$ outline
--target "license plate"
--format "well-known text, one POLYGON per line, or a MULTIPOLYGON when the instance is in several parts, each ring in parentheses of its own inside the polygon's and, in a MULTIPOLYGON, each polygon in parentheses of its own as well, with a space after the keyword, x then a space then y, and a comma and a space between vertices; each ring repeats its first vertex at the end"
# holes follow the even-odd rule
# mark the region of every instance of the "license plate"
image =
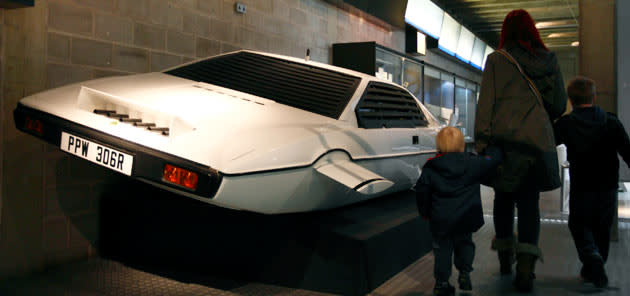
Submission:
POLYGON ((133 156, 107 146, 104 146, 81 137, 64 132, 62 132, 61 139, 60 149, 64 151, 92 162, 129 176, 131 175, 133 163, 133 156))

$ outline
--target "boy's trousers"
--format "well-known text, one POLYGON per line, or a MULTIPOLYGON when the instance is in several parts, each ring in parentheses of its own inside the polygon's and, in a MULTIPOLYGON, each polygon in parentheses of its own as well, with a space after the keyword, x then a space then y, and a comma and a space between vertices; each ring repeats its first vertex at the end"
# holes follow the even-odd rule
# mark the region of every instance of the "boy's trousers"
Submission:
POLYGON ((611 229, 615 211, 617 211, 617 189, 613 190, 594 192, 587 192, 575 190, 571 190, 570 195, 570 203, 569 226, 581 263, 588 263, 592 256, 600 255, 605 263, 608 256, 611 229))
POLYGON ((464 233, 462 234, 453 234, 442 236, 433 236, 433 250, 435 259, 434 266, 434 276, 437 283, 445 282, 450 279, 453 261, 453 256, 455 266, 460 273, 468 273, 472 271, 472 265, 475 253, 475 246, 472 240, 472 233, 464 233))

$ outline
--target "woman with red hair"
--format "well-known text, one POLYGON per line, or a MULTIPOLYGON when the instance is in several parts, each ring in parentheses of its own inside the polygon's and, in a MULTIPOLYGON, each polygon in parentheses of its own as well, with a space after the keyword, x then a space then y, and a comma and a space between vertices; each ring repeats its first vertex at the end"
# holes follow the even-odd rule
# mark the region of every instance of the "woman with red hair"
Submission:
POLYGON ((476 151, 483 152, 490 142, 499 145, 504 151, 504 159, 489 184, 495 190, 494 209, 494 223, 496 236, 492 246, 498 253, 501 274, 510 274, 514 256, 517 262, 514 285, 519 291, 528 292, 532 290, 536 260, 542 256, 538 243, 540 228, 539 197, 540 192, 554 189, 560 186, 558 163, 551 123, 565 112, 567 99, 563 81, 555 54, 549 51, 542 41, 531 16, 525 10, 519 9, 508 13, 502 27, 499 49, 488 56, 483 75, 475 122, 476 151), (518 209, 518 240, 513 233, 514 213, 515 205, 518 209))

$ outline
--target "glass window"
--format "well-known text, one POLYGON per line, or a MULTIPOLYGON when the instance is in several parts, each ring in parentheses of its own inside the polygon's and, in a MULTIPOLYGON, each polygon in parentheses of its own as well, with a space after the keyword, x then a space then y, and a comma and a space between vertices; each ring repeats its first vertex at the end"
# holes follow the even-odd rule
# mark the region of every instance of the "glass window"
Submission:
POLYGON ((457 78, 456 80, 455 95, 456 105, 459 114, 456 126, 461 130, 464 135, 467 142, 470 142, 474 140, 474 125, 476 109, 476 103, 477 89, 476 84, 457 78))
POLYGON ((403 80, 403 86, 410 92, 419 100, 422 101, 422 79, 422 65, 414 61, 405 58, 403 66, 404 67, 403 80))
POLYGON ((375 75, 376 77, 390 81, 400 85, 402 85, 402 59, 401 57, 386 51, 380 48, 376 48, 376 71, 375 75))
POLYGON ((424 71, 424 106, 443 124, 447 123, 441 117, 441 82, 440 78, 441 74, 437 69, 431 67, 425 66, 424 71))
POLYGON ((454 82, 454 76, 442 73, 441 78, 441 89, 442 94, 441 99, 442 104, 441 107, 441 116, 447 123, 450 117, 453 112, 454 108, 454 102, 455 100, 454 95, 455 89, 454 82))

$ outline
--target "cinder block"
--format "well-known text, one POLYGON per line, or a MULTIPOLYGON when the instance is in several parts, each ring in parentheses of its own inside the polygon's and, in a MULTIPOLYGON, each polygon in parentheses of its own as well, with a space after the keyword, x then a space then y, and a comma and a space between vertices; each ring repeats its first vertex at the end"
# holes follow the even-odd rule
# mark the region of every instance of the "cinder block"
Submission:
MULTIPOLYGON (((309 19, 311 23, 310 28, 320 33, 327 33, 328 29, 328 22, 327 18, 323 18, 319 16, 315 15, 311 15, 310 19, 309 19)), ((364 26, 368 26, 370 25, 366 25, 364 26)))
POLYGON ((113 0, 73 0, 76 2, 83 5, 92 7, 103 10, 109 11, 113 10, 113 0))
POLYGON ((183 28, 184 32, 191 33, 195 34, 202 37, 208 37, 210 34, 210 18, 205 16, 192 13, 184 12, 183 21, 183 28))
POLYGON ((58 217, 60 218, 48 219, 44 220, 44 248, 47 253, 51 253, 60 251, 68 248, 68 228, 67 221, 65 217, 58 217))
POLYGON ((40 54, 35 55, 26 59, 25 62, 25 71, 27 78, 25 85, 25 95, 30 95, 36 92, 42 91, 45 89, 46 75, 46 56, 45 51, 40 54))
POLYGON ((261 34, 259 33, 254 35, 254 44, 253 48, 256 50, 263 51, 268 51, 269 49, 269 36, 266 35, 268 34, 261 34))
POLYGON ((95 14, 95 37, 106 40, 130 44, 128 43, 132 43, 133 29, 133 23, 130 19, 113 15, 101 14, 95 14))
POLYGON ((194 36, 173 31, 167 31, 167 51, 183 55, 191 56, 195 56, 195 40, 194 36))
POLYGON ((221 53, 224 53, 236 51, 242 49, 242 48, 232 44, 226 43, 221 43, 221 53))
POLYGON ((313 1, 315 2, 311 2, 311 6, 309 10, 311 12, 316 15, 320 17, 324 17, 328 14, 328 10, 330 6, 329 4, 325 3, 322 1, 313 1))
POLYGON ((65 62, 69 62, 70 42, 70 37, 53 33, 48 33, 48 60, 50 61, 65 62))
POLYGON ((235 36, 235 43, 242 46, 243 48, 250 49, 254 48, 255 44, 254 46, 255 41, 254 40, 257 33, 255 32, 251 29, 241 26, 237 28, 236 27, 235 36))
POLYGON ((281 29, 281 37, 284 38, 291 40, 295 40, 298 39, 303 38, 302 35, 303 35, 301 30, 298 30, 298 27, 293 24, 289 23, 286 23, 286 26, 282 26, 281 29))
POLYGON ((72 83, 88 80, 92 78, 92 70, 86 68, 75 66, 62 65, 56 64, 47 64, 47 81, 46 86, 49 88, 53 88, 61 86, 72 83))
POLYGON ((5 46, 4 51, 4 56, 8 59, 13 59, 17 57, 25 57, 26 53, 25 54, 26 42, 26 38, 25 34, 16 28, 8 26, 4 26, 4 44, 11 44, 11 46, 5 46))
POLYGON ((305 26, 307 25, 307 14, 303 10, 296 8, 291 8, 290 15, 290 19, 291 23, 298 25, 305 26))
POLYGON ((302 44, 294 43, 292 49, 292 51, 290 55, 291 56, 299 58, 303 58, 307 55, 306 54, 307 47, 302 44))
POLYGON ((288 26, 289 24, 284 22, 284 21, 273 16, 265 16, 264 21, 264 25, 263 29, 267 32, 271 34, 280 35, 282 32, 282 27, 284 26, 288 26))
POLYGON ((57 194, 52 192, 57 190, 53 187, 48 187, 45 193, 45 218, 62 217, 64 216, 64 214, 59 203, 57 194))
POLYGON ((350 24, 350 16, 348 12, 341 10, 337 10, 337 22, 339 25, 347 28, 350 24))
MULTIPOLYGON (((53 187, 49 187, 47 193, 54 199, 56 195, 56 199, 61 209, 65 215, 73 215, 85 212, 91 210, 92 198, 90 185, 86 184, 72 184, 68 185, 60 185, 53 187)), ((69 172, 74 176, 80 175, 80 172, 73 171, 69 172)))
MULTIPOLYGON (((223 1, 224 0, 200 0, 202 1, 198 1, 198 9, 205 14, 207 14, 211 16, 212 17, 217 17, 221 16, 223 1)), ((271 2, 268 0, 264 1, 256 1, 259 2, 271 2)))
POLYGON ((292 7, 296 6, 295 1, 277 0, 273 0, 273 16, 279 19, 284 20, 288 20, 290 17, 290 13, 291 7, 292 7))
POLYGON ((127 47, 115 45, 113 51, 112 66, 116 69, 130 72, 141 73, 147 72, 149 69, 149 55, 147 50, 127 47))
POLYGON ((84 35, 92 35, 92 25, 93 19, 91 10, 87 8, 77 7, 60 3, 49 3, 48 25, 52 28, 66 32, 84 35))
POLYGON ((328 40, 328 39, 321 35, 314 34, 313 37, 313 44, 315 47, 322 48, 327 48, 331 46, 331 45, 328 40))
POLYGON ((271 52, 284 55, 290 55, 291 53, 292 44, 288 39, 279 37, 271 37, 269 41, 269 48, 271 52))
MULTIPOLYGON (((173 3, 181 7, 186 8, 192 9, 196 9, 198 6, 197 0, 172 0, 173 3)), ((200 0, 203 1, 207 1, 205 0, 200 0)))
POLYGON ((149 11, 149 0, 117 0, 118 8, 122 15, 129 16, 137 20, 143 20, 147 19, 149 11))
POLYGON ((151 71, 161 71, 174 66, 181 64, 182 58, 178 56, 167 54, 152 52, 151 55, 151 71))
POLYGON ((95 71, 94 69, 93 77, 94 79, 108 77, 116 76, 120 76, 129 75, 129 73, 124 72, 112 71, 96 69, 95 71))
POLYGON ((8 84, 24 84, 26 79, 24 68, 25 64, 25 58, 9 58, 6 63, 6 68, 5 77, 8 84))
POLYGON ((134 30, 134 44, 140 46, 155 49, 161 50, 165 49, 166 37, 166 31, 162 29, 155 27, 139 23, 135 23, 134 30))
POLYGON ((264 15, 260 12, 253 10, 252 11, 248 11, 243 17, 244 24, 255 30, 260 30, 263 28, 264 22, 264 15))
POLYGON ((182 8, 174 5, 168 1, 160 0, 150 0, 149 9, 149 19, 152 23, 164 25, 181 30, 182 28, 182 24, 183 12, 182 8))
POLYGON ((110 67, 112 62, 112 44, 103 42, 77 38, 72 38, 72 46, 71 59, 74 64, 97 66, 98 67, 110 67))
POLYGON ((234 28, 233 24, 229 21, 225 21, 216 19, 212 19, 211 22, 211 35, 210 33, 211 38, 215 40, 219 40, 225 42, 234 42, 235 37, 234 28))
POLYGON ((213 56, 221 53, 221 46, 220 42, 212 40, 210 40, 202 38, 197 38, 196 52, 196 56, 201 58, 213 56))
POLYGON ((273 1, 268 0, 266 1, 252 1, 252 3, 251 3, 255 9, 267 14, 269 14, 273 13, 274 3, 273 1))

